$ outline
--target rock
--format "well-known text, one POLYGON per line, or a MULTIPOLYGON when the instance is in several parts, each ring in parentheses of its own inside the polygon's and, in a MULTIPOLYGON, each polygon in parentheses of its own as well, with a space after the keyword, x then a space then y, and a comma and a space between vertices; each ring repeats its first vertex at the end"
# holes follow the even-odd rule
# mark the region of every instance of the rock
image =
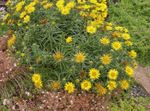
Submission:
POLYGON ((135 78, 138 83, 146 90, 149 95, 150 95, 150 77, 149 79, 148 75, 150 72, 150 68, 146 67, 148 68, 145 68, 141 66, 140 66, 136 69, 135 74, 135 78))

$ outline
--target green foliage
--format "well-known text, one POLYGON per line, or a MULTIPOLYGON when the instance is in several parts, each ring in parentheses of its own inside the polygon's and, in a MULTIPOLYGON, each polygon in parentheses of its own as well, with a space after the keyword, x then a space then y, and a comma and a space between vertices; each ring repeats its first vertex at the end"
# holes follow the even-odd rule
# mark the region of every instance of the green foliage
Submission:
POLYGON ((150 97, 129 97, 129 96, 128 92, 127 94, 122 94, 124 95, 117 97, 119 98, 113 98, 112 102, 111 102, 109 111, 148 111, 150 108, 150 97))
MULTIPOLYGON (((48 8, 44 8, 41 2, 36 3, 31 1, 27 2, 19 1, 15 3, 10 4, 10 10, 11 14, 6 14, 4 22, 8 26, 12 33, 14 39, 9 39, 10 47, 11 51, 15 53, 20 65, 21 64, 28 68, 32 68, 32 73, 42 75, 42 81, 38 82, 33 82, 38 84, 33 84, 37 87, 38 85, 42 87, 42 82, 45 83, 49 79, 67 82, 71 81, 75 84, 76 79, 79 79, 78 87, 81 82, 88 79, 91 82, 93 86, 99 82, 110 90, 114 89, 121 86, 124 89, 128 89, 129 83, 132 79, 136 53, 133 49, 132 45, 127 44, 128 41, 132 44, 132 39, 128 31, 125 27, 116 26, 115 24, 111 23, 104 22, 105 18, 107 14, 107 6, 105 1, 100 1, 96 3, 92 1, 84 2, 84 4, 79 4, 73 0, 72 2, 67 3, 67 8, 61 0, 53 3, 52 7, 48 8), (65 41, 70 37, 72 38, 71 43, 65 41), (84 73, 84 77, 80 77, 82 72, 84 73), (21 16, 23 12, 25 12, 25 16, 21 16), (128 80, 124 82, 119 82, 123 80, 128 80), (128 53, 132 50, 132 54, 128 53), (111 73, 115 71, 115 74, 111 73), (15 46, 12 44, 15 43, 15 46), (108 77, 109 71, 110 73, 108 77)), ((94 90, 94 87, 91 88, 94 90)), ((35 81, 34 79, 31 80, 35 81)))
POLYGON ((0 111, 10 111, 7 107, 3 106, 0 105, 0 111))
POLYGON ((150 18, 149 20, 150 12, 150 1, 148 0, 121 0, 121 1, 115 4, 112 2, 110 2, 109 14, 110 18, 109 19, 114 22, 118 24, 120 24, 128 28, 132 33, 131 35, 133 36, 135 43, 136 41, 135 48, 138 52, 139 53, 138 58, 139 62, 143 64, 144 65, 150 65, 150 35, 150 30, 149 32, 150 26, 150 18))

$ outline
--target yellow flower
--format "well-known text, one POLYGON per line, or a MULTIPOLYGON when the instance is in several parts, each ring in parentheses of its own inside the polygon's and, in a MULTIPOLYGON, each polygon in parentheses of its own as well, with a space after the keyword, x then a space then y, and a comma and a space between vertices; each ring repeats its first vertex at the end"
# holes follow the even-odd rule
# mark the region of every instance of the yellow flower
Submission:
POLYGON ((90 69, 89 73, 90 79, 93 79, 94 80, 99 78, 100 74, 99 70, 98 70, 94 68, 93 68, 91 69, 90 69))
POLYGON ((20 56, 23 57, 25 56, 25 53, 21 53, 20 56))
POLYGON ((58 0, 56 3, 56 5, 60 11, 61 10, 64 8, 64 2, 66 1, 62 0, 58 0))
POLYGON ((81 89, 84 90, 89 91, 91 89, 92 85, 90 81, 86 80, 82 81, 81 85, 81 89))
POLYGON ((125 71, 127 74, 128 75, 131 77, 133 77, 134 72, 132 67, 128 66, 126 66, 125 69, 125 71))
POLYGON ((19 12, 22 8, 22 7, 25 3, 26 2, 22 1, 18 3, 15 8, 16 8, 16 11, 19 12))
POLYGON ((128 84, 127 80, 123 80, 121 81, 120 82, 121 87, 123 90, 127 90, 129 87, 129 82, 128 84))
POLYGON ((60 89, 61 86, 60 81, 53 81, 51 84, 51 88, 52 90, 56 90, 60 89))
POLYGON ((101 38, 99 42, 103 44, 104 45, 106 45, 110 43, 110 40, 106 37, 102 37, 104 38, 101 38))
POLYGON ((15 44, 16 40, 16 36, 13 34, 11 38, 7 41, 7 45, 9 49, 11 47, 15 44))
POLYGON ((4 22, 6 20, 7 20, 10 15, 9 13, 7 14, 3 17, 4 22))
POLYGON ((112 27, 112 23, 107 23, 105 27, 106 31, 107 29, 108 31, 114 29, 112 27))
POLYGON ((123 32, 121 31, 124 31, 124 28, 120 26, 116 26, 115 29, 115 30, 123 32))
POLYGON ((133 64, 133 68, 136 69, 138 67, 138 63, 135 61, 133 61, 132 64, 133 64))
POLYGON ((122 33, 115 31, 112 33, 112 37, 117 38, 121 37, 122 33))
POLYGON ((105 26, 105 29, 109 31, 110 30, 112 30, 112 26, 105 26))
POLYGON ((124 33, 123 35, 122 33, 122 37, 126 40, 129 40, 130 39, 130 35, 128 33, 124 33))
POLYGON ((130 46, 132 46, 134 44, 130 41, 125 41, 125 45, 130 46))
POLYGON ((43 86, 42 81, 36 81, 38 82, 34 82, 34 86, 39 89, 41 89, 43 86))
POLYGON ((72 41, 72 37, 70 36, 66 38, 66 43, 71 43, 72 41))
POLYGON ((80 52, 76 54, 75 55, 75 62, 79 63, 83 63, 84 62, 86 57, 84 53, 80 52))
POLYGON ((32 81, 35 82, 41 81, 41 75, 38 73, 36 73, 32 75, 32 81))
POLYGON ((112 59, 112 58, 109 54, 105 54, 101 57, 100 58, 100 59, 102 63, 102 64, 107 65, 111 63, 112 59))
POLYGON ((48 9, 52 7, 53 4, 52 3, 48 3, 43 6, 45 8, 43 9, 48 9))
POLYGON ((75 89, 75 85, 71 82, 67 82, 65 85, 65 90, 69 93, 73 93, 75 89))
POLYGON ((40 4, 43 5, 48 3, 48 1, 46 0, 42 1, 41 0, 40 4))
POLYGON ((116 80, 118 76, 118 71, 115 69, 111 69, 110 71, 109 69, 108 75, 109 79, 116 80))
POLYGON ((95 85, 96 89, 96 90, 99 96, 105 95, 107 93, 107 89, 103 87, 100 83, 98 83, 95 85))
POLYGON ((137 53, 133 50, 132 50, 128 53, 131 58, 136 58, 137 57, 137 53))
POLYGON ((112 47, 114 50, 118 50, 122 48, 122 46, 120 42, 118 41, 116 41, 112 43, 112 47))
POLYGON ((87 30, 87 32, 92 34, 96 33, 97 30, 96 27, 92 26, 87 26, 86 32, 87 30))
POLYGON ((20 18, 22 18, 27 14, 26 11, 24 11, 20 14, 20 18))
POLYGON ((63 15, 68 15, 70 13, 70 9, 65 7, 66 8, 62 8, 61 13, 63 15))
POLYGON ((23 20, 24 23, 28 23, 30 20, 30 16, 28 15, 26 15, 23 20))
POLYGON ((64 56, 61 52, 55 52, 57 53, 53 54, 53 57, 55 61, 59 62, 63 60, 64 56))
POLYGON ((117 85, 115 81, 109 81, 107 87, 108 89, 112 91, 113 90, 117 87, 117 85))
POLYGON ((29 6, 26 11, 30 14, 31 13, 35 11, 35 7, 31 6, 29 6))
POLYGON ((71 8, 70 9, 75 7, 75 2, 72 1, 70 2, 66 5, 67 8, 71 8))

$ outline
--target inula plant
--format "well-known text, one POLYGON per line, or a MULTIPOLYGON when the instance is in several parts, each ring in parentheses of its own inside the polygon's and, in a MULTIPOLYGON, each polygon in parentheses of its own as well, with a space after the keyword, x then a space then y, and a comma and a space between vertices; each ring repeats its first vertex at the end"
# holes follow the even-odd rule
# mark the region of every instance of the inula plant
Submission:
POLYGON ((13 36, 8 41, 9 50, 13 51, 18 59, 18 65, 23 65, 27 67, 33 75, 32 76, 32 80, 36 88, 39 89, 46 86, 51 81, 50 85, 52 89, 56 90, 61 88, 65 90, 69 93, 72 93, 77 90, 90 91, 96 92, 99 95, 103 95, 107 93, 112 91, 117 88, 121 88, 124 90, 128 89, 134 73, 134 69, 136 66, 136 61, 134 60, 138 54, 132 49, 132 38, 126 28, 120 26, 116 26, 112 23, 109 23, 105 21, 108 11, 107 4, 107 0, 41 0, 43 1, 37 0, 27 0, 11 1, 11 0, 7 2, 8 12, 3 19, 2 26, 7 25, 9 30, 9 34, 13 36))

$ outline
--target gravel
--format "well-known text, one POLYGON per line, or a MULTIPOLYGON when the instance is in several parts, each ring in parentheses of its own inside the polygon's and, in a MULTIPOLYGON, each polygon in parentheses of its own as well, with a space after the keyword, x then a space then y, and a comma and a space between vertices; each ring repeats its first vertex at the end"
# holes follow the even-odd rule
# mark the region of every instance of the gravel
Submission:
POLYGON ((131 96, 136 97, 141 97, 139 96, 143 97, 150 96, 143 87, 138 84, 137 84, 133 86, 132 85, 131 92, 131 96))

